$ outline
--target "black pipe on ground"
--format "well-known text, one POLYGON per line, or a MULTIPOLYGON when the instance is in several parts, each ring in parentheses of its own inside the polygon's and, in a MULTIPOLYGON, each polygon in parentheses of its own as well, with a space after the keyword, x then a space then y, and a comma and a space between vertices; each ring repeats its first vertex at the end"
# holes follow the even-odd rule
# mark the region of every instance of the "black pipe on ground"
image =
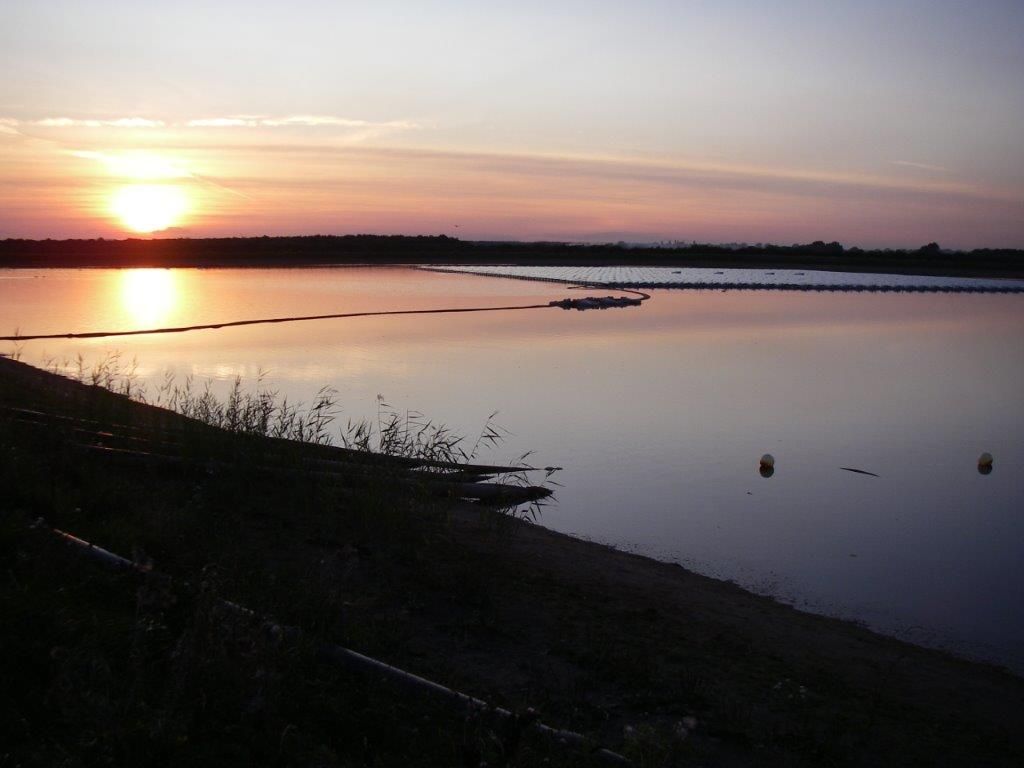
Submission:
MULTIPOLYGON (((592 757, 604 763, 618 765, 632 765, 631 761, 619 753, 594 745, 592 741, 580 733, 551 727, 537 720, 530 709, 523 716, 484 701, 339 645, 324 642, 317 647, 317 657, 324 661, 339 665, 364 674, 373 674, 392 683, 471 711, 533 731, 561 745, 587 752, 592 757)), ((40 518, 34 527, 48 530, 81 553, 93 560, 116 570, 133 572, 170 581, 170 576, 153 573, 146 567, 67 532, 47 526, 40 518)), ((289 639, 298 638, 302 633, 301 629, 277 624, 265 618, 269 630, 289 639)), ((224 599, 218 601, 221 607, 249 618, 260 618, 253 610, 224 599)))

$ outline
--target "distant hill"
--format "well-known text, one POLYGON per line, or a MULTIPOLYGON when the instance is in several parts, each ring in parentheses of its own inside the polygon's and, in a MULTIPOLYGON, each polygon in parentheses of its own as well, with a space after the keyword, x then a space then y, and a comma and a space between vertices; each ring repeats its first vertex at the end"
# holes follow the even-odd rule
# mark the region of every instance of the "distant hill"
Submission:
POLYGON ((935 242, 916 249, 864 250, 856 247, 846 248, 838 242, 784 245, 721 245, 702 243, 656 246, 613 244, 594 245, 550 242, 483 242, 465 241, 445 236, 317 235, 313 236, 187 239, 63 240, 8 239, 0 241, 0 267, 190 267, 303 266, 337 264, 471 264, 713 266, 723 267, 788 266, 850 271, 880 271, 941 275, 1024 276, 1024 249, 942 250, 935 242))

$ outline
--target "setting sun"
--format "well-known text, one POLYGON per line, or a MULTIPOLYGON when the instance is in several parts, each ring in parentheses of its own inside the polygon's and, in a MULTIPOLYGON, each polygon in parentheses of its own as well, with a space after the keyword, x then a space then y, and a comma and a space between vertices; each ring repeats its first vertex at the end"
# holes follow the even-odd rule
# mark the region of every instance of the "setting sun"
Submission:
POLYGON ((179 223, 188 208, 188 199, 183 189, 179 186, 163 184, 132 184, 120 188, 116 193, 111 205, 112 212, 118 217, 125 228, 138 233, 147 233, 164 230, 179 223))

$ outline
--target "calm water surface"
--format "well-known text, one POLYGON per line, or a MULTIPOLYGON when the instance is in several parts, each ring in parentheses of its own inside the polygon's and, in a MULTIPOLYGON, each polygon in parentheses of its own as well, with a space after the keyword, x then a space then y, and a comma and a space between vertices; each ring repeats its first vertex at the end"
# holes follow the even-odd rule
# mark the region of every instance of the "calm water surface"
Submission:
MULTIPOLYGON (((324 384, 338 388, 345 410, 342 419, 374 415, 378 392, 399 409, 415 409, 474 436, 492 410, 514 434, 491 458, 503 460, 533 448, 536 465, 560 465, 558 503, 543 510, 543 525, 683 564, 815 611, 860 620, 883 632, 1024 669, 1024 297, 991 295, 826 294, 657 290, 642 308, 581 313, 556 310, 340 320, 208 331, 172 336, 26 343, 22 358, 36 364, 83 355, 92 361, 113 350, 138 360, 143 379, 160 380, 166 371, 226 382, 266 372, 265 384, 307 402, 324 384), (756 460, 767 451, 777 457, 774 477, 761 478, 756 460), (983 477, 975 465, 982 450, 995 456, 994 472, 983 477), (878 478, 841 471, 850 466, 880 474, 878 478)), ((249 270, 104 270, 0 271, 0 331, 34 333, 136 328, 327 312, 547 302, 571 294, 558 285, 392 268, 249 270)))

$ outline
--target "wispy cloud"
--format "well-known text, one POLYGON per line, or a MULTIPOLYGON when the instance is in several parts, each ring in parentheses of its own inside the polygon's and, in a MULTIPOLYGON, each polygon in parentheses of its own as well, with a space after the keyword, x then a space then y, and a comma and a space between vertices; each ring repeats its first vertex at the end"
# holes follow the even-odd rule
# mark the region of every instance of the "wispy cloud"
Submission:
POLYGON ((305 126, 309 127, 326 126, 350 128, 380 128, 404 130, 411 129, 418 127, 415 123, 408 121, 388 121, 378 122, 330 116, 318 116, 300 115, 281 118, 270 118, 262 120, 260 124, 271 127, 305 126))
MULTIPOLYGON (((867 200, 894 199, 943 200, 971 204, 983 201, 1019 203, 1019 197, 965 183, 928 179, 818 172, 779 168, 650 160, 625 157, 458 151, 428 148, 348 146, 303 143, 263 144, 240 147, 224 143, 191 145, 193 149, 222 152, 258 153, 264 157, 293 154, 321 158, 326 168, 332 157, 366 161, 373 168, 383 169, 396 162, 409 172, 418 168, 425 177, 436 179, 450 178, 456 173, 497 180, 503 183, 544 184, 544 195, 553 194, 553 188, 578 180, 582 188, 611 188, 622 194, 624 190, 685 189, 708 194, 735 192, 779 196, 867 200)), ((303 184, 318 183, 304 176, 299 181, 303 184)), ((279 168, 289 165, 283 160, 274 162, 279 168)))
POLYGON ((935 172, 948 172, 947 168, 940 166, 905 160, 893 160, 889 162, 894 165, 935 172))
POLYGON ((189 120, 184 124, 188 127, 197 128, 221 128, 244 127, 259 127, 259 119, 236 117, 217 117, 215 118, 205 118, 189 120))
POLYGON ((111 128, 142 129, 183 127, 188 128, 272 128, 321 127, 347 129, 392 131, 399 130, 410 130, 419 127, 415 122, 404 120, 376 121, 328 115, 294 115, 278 116, 256 115, 233 115, 197 118, 174 122, 135 116, 111 118, 76 118, 61 116, 24 120, 7 117, 0 118, 0 132, 17 133, 17 127, 56 128, 111 128))
POLYGON ((188 127, 211 128, 231 128, 238 127, 247 128, 330 127, 350 129, 372 129, 409 130, 419 127, 415 122, 405 120, 385 121, 374 121, 327 115, 263 116, 238 115, 225 117, 209 117, 190 120, 184 124, 188 127))
POLYGON ((51 117, 28 120, 19 120, 15 118, 0 118, 0 133, 15 135, 23 134, 19 129, 30 128, 58 129, 63 128, 112 128, 148 130, 157 128, 176 129, 207 128, 253 128, 274 129, 297 128, 333 128, 347 132, 350 137, 367 138, 390 132, 413 130, 421 126, 411 120, 389 120, 379 121, 340 117, 333 115, 294 115, 278 116, 256 115, 231 115, 224 117, 209 117, 170 122, 138 117, 106 118, 85 118, 51 117))
POLYGON ((159 128, 167 125, 163 121, 137 117, 128 117, 112 119, 83 119, 64 117, 49 117, 37 120, 25 121, 18 124, 47 128, 67 128, 72 127, 99 128, 103 127, 124 128, 159 128))
POLYGON ((77 158, 101 163, 111 175, 136 179, 163 179, 188 178, 193 175, 179 164, 166 157, 146 152, 129 152, 117 154, 87 150, 71 150, 68 154, 77 158))
POLYGON ((158 181, 182 179, 191 179, 241 197, 250 199, 248 195, 233 188, 213 177, 190 170, 180 163, 164 156, 147 152, 135 152, 113 153, 88 150, 70 150, 66 153, 76 158, 100 163, 113 176, 136 180, 153 180, 158 181))

